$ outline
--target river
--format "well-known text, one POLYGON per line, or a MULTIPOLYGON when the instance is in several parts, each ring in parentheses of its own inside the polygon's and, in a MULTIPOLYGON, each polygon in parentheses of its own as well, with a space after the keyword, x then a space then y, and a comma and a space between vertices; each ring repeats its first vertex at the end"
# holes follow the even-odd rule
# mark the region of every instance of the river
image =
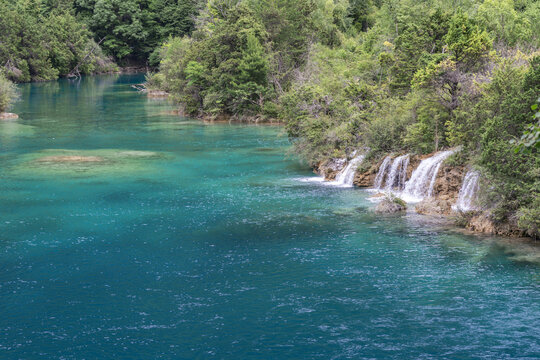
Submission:
POLYGON ((500 239, 468 235, 411 214, 404 216, 379 216, 370 211, 369 193, 358 189, 328 186, 301 180, 314 175, 291 154, 289 141, 280 127, 205 123, 171 114, 172 105, 162 100, 150 100, 129 86, 143 81, 142 75, 88 77, 81 80, 20 85, 21 99, 13 111, 21 115, 18 121, 0 123, 0 359, 527 359, 540 358, 540 267, 500 239))

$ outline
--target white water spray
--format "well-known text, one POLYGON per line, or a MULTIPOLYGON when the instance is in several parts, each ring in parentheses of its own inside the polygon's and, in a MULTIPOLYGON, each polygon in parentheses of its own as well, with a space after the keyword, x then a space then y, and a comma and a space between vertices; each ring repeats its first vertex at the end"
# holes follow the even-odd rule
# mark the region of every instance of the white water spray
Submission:
POLYGON ((383 185, 383 182, 385 178, 386 172, 392 161, 391 156, 386 156, 381 165, 374 181, 374 188, 379 189, 381 189, 383 185))
POLYGON ((358 166, 364 159, 365 155, 360 155, 350 160, 345 168, 337 175, 335 180, 329 184, 344 187, 353 187, 354 176, 358 166))
POLYGON ((477 199, 477 192, 479 187, 479 183, 480 173, 471 169, 466 175, 459 193, 457 202, 453 207, 454 210, 459 211, 470 211, 476 208, 474 204, 477 199))
POLYGON ((430 197, 432 194, 437 175, 440 167, 444 160, 454 153, 456 150, 450 150, 441 152, 429 158, 422 160, 418 168, 414 170, 410 179, 406 184, 402 196, 403 199, 410 202, 415 202, 423 200, 426 197, 430 197))
POLYGON ((398 157, 393 160, 386 182, 385 190, 389 191, 396 190, 400 191, 404 188, 406 180, 408 166, 410 158, 409 153, 398 157))

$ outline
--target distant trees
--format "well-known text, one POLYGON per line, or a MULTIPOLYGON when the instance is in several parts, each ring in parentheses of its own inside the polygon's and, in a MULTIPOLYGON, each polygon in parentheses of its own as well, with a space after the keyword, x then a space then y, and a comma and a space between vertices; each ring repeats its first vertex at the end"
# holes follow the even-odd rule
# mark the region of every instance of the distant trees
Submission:
POLYGON ((0 32, 2 36, 0 43, 0 67, 4 68, 8 77, 16 82, 37 81, 44 81, 67 75, 75 69, 81 74, 89 74, 109 71, 115 69, 114 61, 122 64, 132 62, 140 64, 149 62, 150 66, 159 64, 159 52, 154 52, 169 36, 181 36, 190 33, 193 29, 195 16, 200 7, 199 0, 0 0, 0 32))
POLYGON ((100 50, 92 52, 91 56, 85 58, 91 49, 96 46, 89 31, 74 15, 68 3, 58 1, 52 6, 52 2, 28 1, 19 0, 14 2, 5 0, 0 0, 0 32, 2 36, 0 43, 0 64, 4 69, 8 78, 18 82, 51 80, 61 76, 68 75, 71 70, 85 59, 84 63, 80 64, 80 72, 84 74, 107 71, 115 67, 103 54, 100 50))
POLYGON ((181 36, 190 33, 194 25, 194 18, 199 10, 199 0, 73 0, 74 8, 79 16, 88 26, 95 35, 95 39, 104 39, 102 46, 105 52, 120 61, 133 60, 137 62, 146 62, 149 58, 154 65, 160 61, 157 53, 152 56, 155 49, 170 36, 181 36))

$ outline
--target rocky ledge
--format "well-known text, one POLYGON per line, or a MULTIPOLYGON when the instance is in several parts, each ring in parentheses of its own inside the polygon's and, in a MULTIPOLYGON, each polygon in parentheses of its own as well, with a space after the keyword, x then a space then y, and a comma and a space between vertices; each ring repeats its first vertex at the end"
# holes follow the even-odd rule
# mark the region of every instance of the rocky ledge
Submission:
POLYGON ((416 204, 415 209, 416 212, 423 215, 438 216, 442 217, 447 216, 452 214, 452 202, 446 199, 432 198, 428 198, 416 204))
POLYGON ((525 232, 519 229, 517 222, 517 219, 509 219, 508 222, 502 223, 498 223, 492 220, 489 212, 477 212, 462 215, 466 217, 465 226, 468 230, 489 234, 498 235, 509 237, 520 237, 527 236, 525 232))
POLYGON ((440 200, 448 201, 454 204, 457 200, 466 171, 466 169, 462 166, 456 166, 456 167, 443 164, 439 170, 434 186, 433 191, 434 197, 440 200))

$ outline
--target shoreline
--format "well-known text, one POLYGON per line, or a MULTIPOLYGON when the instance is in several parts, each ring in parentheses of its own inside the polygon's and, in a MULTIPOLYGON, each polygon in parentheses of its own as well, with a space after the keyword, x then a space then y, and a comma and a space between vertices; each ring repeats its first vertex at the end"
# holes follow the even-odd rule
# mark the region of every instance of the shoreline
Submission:
MULTIPOLYGON (((498 236, 509 239, 519 239, 520 243, 527 242, 536 246, 540 245, 539 239, 529 235, 524 231, 518 228, 517 223, 507 222, 498 223, 490 218, 490 209, 473 209, 462 211, 454 208, 458 200, 458 195, 464 182, 466 166, 462 165, 449 165, 443 163, 434 175, 433 182, 437 187, 433 193, 426 195, 417 201, 407 201, 407 213, 412 212, 420 216, 435 220, 439 219, 456 229, 472 234, 491 236, 498 236)), ((384 188, 377 187, 375 183, 379 170, 383 167, 384 156, 377 161, 370 164, 362 170, 354 170, 354 179, 352 185, 355 189, 367 190, 372 189, 375 197, 386 196, 390 192, 397 198, 401 200, 403 190, 395 192, 393 190, 389 192, 384 188)), ((328 159, 312 167, 313 171, 327 181, 334 181, 337 175, 345 170, 346 159, 328 159)), ((406 181, 410 180, 413 172, 418 168, 421 161, 430 158, 434 154, 420 155, 411 155, 410 165, 406 172, 406 181)), ((376 209, 377 203, 373 204, 372 210, 376 209)), ((392 156, 395 160, 399 156, 392 156)))

